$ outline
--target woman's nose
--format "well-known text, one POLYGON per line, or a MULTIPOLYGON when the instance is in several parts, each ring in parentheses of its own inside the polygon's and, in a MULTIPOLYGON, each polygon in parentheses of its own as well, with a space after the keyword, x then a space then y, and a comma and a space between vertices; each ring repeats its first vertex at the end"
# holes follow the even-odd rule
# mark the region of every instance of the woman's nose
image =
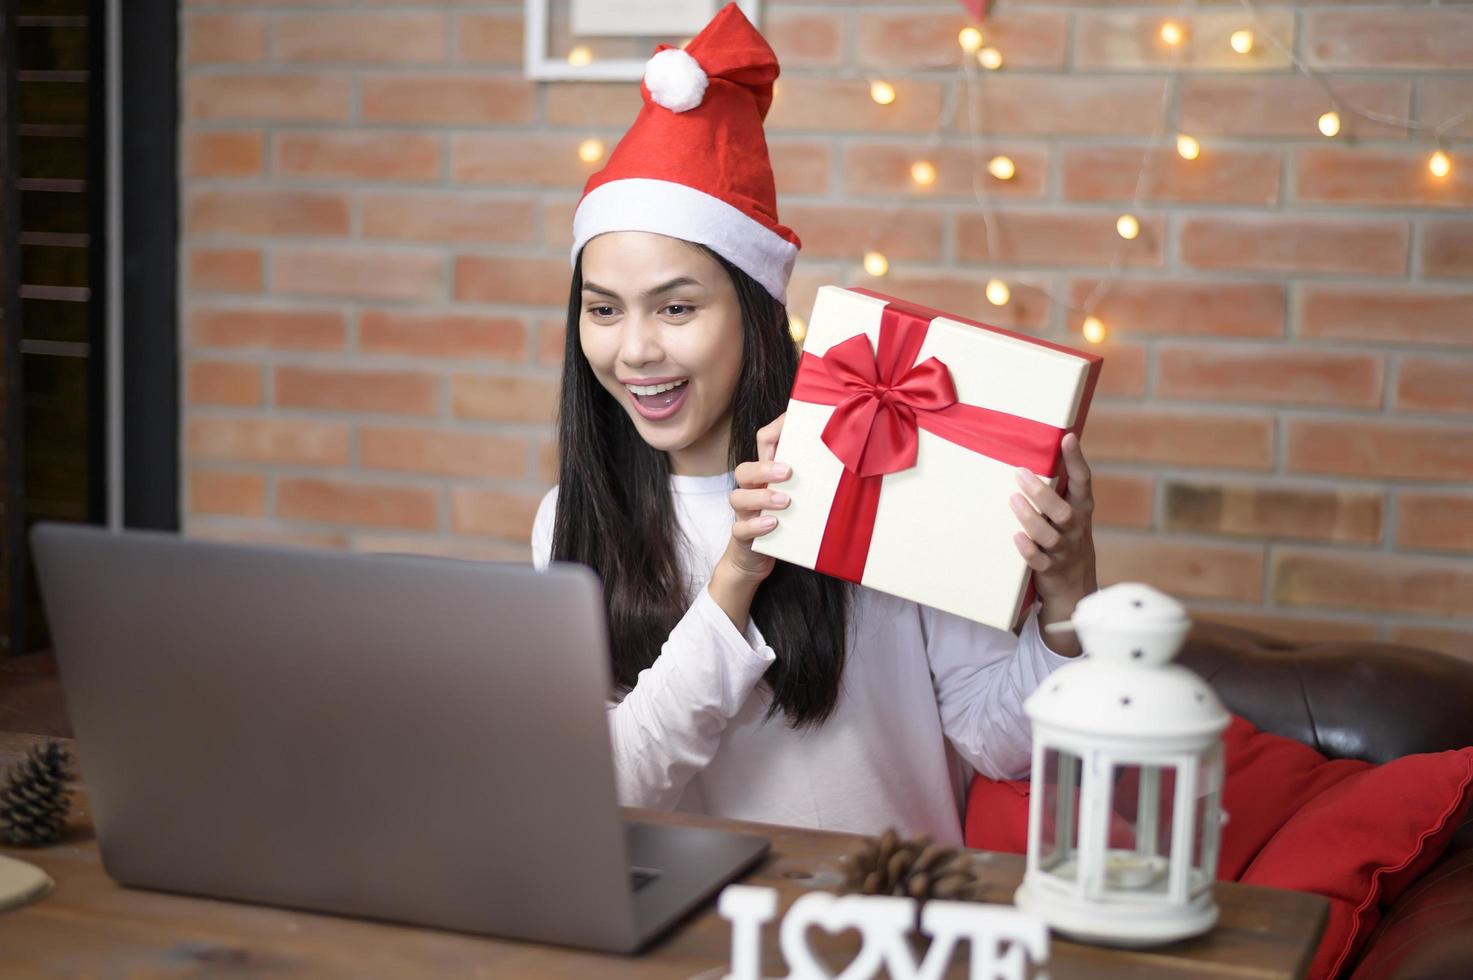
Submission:
POLYGON ((635 315, 626 317, 621 335, 620 352, 620 359, 631 366, 637 366, 652 363, 662 359, 663 353, 659 344, 657 325, 648 317, 635 315))

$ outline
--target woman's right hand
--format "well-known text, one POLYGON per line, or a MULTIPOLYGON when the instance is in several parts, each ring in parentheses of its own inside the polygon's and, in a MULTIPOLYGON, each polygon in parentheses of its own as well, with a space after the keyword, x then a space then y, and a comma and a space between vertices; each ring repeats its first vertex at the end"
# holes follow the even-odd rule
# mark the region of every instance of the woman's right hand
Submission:
POLYGON ((788 495, 769 486, 791 478, 791 466, 773 461, 785 414, 757 431, 758 460, 741 463, 734 472, 739 487, 729 495, 735 518, 727 549, 717 565, 709 588, 713 596, 740 628, 747 618, 751 600, 758 586, 773 571, 776 559, 752 550, 752 542, 773 530, 778 522, 774 517, 761 515, 762 510, 783 510, 789 505, 788 495))

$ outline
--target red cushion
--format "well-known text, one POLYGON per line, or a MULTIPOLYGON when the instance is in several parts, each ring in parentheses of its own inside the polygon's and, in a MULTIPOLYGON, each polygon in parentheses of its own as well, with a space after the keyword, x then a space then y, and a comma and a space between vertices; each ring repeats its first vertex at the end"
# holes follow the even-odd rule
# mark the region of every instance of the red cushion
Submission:
MULTIPOLYGON (((1258 730, 1237 716, 1224 734, 1225 759, 1224 808, 1230 817, 1223 831, 1218 878, 1319 893, 1331 900, 1330 921, 1309 976, 1328 978, 1348 964, 1379 919, 1381 906, 1390 904, 1443 853, 1473 795, 1473 749, 1404 757, 1381 766, 1354 760, 1329 760, 1308 746, 1258 730)), ((1013 853, 1025 853, 1029 794, 1028 781, 994 781, 978 776, 970 786, 964 841, 971 847, 1013 853)))

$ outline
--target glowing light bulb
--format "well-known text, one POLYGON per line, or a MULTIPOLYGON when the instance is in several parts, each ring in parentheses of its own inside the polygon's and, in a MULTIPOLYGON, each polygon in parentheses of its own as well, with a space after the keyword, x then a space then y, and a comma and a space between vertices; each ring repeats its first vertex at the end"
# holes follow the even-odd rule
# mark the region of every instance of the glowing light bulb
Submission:
POLYGON ((1236 31, 1230 37, 1230 45, 1235 52, 1246 55, 1253 50, 1255 40, 1252 31, 1244 29, 1236 31))
POLYGON ((995 178, 999 180, 1010 180, 1015 176, 1016 167, 1011 158, 1004 155, 999 155, 992 158, 987 165, 988 172, 995 178))
POLYGON ((1180 156, 1187 160, 1194 160, 1198 158, 1200 154, 1200 144, 1196 139, 1188 135, 1182 134, 1177 136, 1177 150, 1180 156))
POLYGON ((988 46, 980 50, 977 54, 977 58, 980 65, 987 70, 997 70, 1002 66, 1003 60, 1001 53, 996 47, 988 46))
POLYGON ((876 81, 871 83, 870 95, 873 101, 880 105, 891 105, 896 99, 896 90, 890 83, 882 81, 876 81))
POLYGON ((595 163, 603 158, 605 151, 605 146, 603 142, 595 138, 585 139, 578 147, 578 156, 585 163, 595 163))
POLYGON ((982 46, 984 41, 982 33, 974 27, 969 26, 962 29, 958 35, 958 41, 963 50, 970 54, 976 53, 982 46))
POLYGON ((1138 220, 1134 215, 1127 213, 1120 216, 1117 220, 1116 229, 1122 239, 1133 240, 1140 234, 1140 225, 1138 220))
POLYGON ((1010 290, 1007 284, 1001 280, 994 278, 987 283, 985 293, 988 301, 997 306, 1005 305, 1010 300, 1010 290))
POLYGON ((1441 150, 1436 150, 1428 160, 1429 171, 1435 176, 1439 178, 1447 177, 1451 171, 1452 163, 1451 159, 1447 153, 1441 150))
POLYGON ((1341 131, 1341 119, 1337 111, 1332 110, 1324 113, 1318 118, 1318 129, 1325 137, 1334 137, 1341 131))
POLYGON ((864 255, 863 265, 867 274, 876 278, 885 276, 889 270, 889 263, 887 258, 882 252, 871 250, 864 255))
POLYGON ((575 67, 585 67, 592 63, 594 59, 591 49, 586 46, 581 45, 572 49, 567 56, 567 60, 569 64, 575 67))
POLYGON ((929 186, 934 184, 937 178, 937 171, 934 164, 926 160, 920 160, 913 163, 911 167, 911 176, 914 183, 920 186, 929 186))
POLYGON ((796 343, 802 344, 806 336, 807 324, 802 318, 795 315, 789 315, 789 333, 792 340, 796 343))
POLYGON ((1160 37, 1166 44, 1174 46, 1179 44, 1183 41, 1185 34, 1181 25, 1173 21, 1165 21, 1160 28, 1160 37))
POLYGON ((1102 320, 1092 315, 1086 317, 1082 326, 1082 332, 1086 341, 1092 344, 1100 344, 1106 339, 1107 330, 1102 320))

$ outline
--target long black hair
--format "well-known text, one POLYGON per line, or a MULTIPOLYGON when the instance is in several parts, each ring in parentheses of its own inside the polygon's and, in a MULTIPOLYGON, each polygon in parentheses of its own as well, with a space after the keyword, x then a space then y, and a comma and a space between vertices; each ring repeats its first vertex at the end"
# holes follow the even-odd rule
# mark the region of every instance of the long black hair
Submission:
MULTIPOLYGON (((578 343, 583 284, 580 261, 575 267, 570 293, 558 426, 560 484, 552 544, 552 559, 586 564, 601 576, 608 613, 614 682, 624 692, 634 686, 638 673, 658 659, 662 645, 692 603, 676 553, 676 518, 669 484, 670 466, 667 454, 645 443, 625 410, 596 378, 578 343)), ((771 695, 768 716, 781 712, 794 728, 820 725, 835 710, 842 678, 852 586, 779 560, 754 596, 752 618, 777 655, 763 680, 771 695)), ((732 411, 729 467, 756 458, 756 432, 784 411, 800 355, 788 334, 786 309, 757 282, 713 251, 701 248, 724 267, 735 288, 743 326, 743 360, 732 411)))

